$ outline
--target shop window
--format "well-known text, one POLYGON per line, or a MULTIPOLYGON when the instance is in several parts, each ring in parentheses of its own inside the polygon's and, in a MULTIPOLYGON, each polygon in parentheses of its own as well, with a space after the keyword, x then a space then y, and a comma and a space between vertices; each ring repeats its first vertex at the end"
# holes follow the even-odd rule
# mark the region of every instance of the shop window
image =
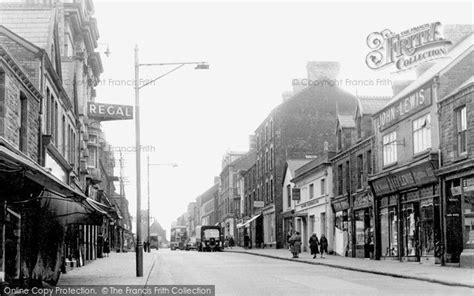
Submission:
POLYGON ((407 204, 404 204, 402 209, 403 219, 403 244, 404 256, 417 256, 417 251, 416 249, 418 241, 417 225, 418 221, 417 221, 415 203, 411 203, 407 204))
POLYGON ((380 210, 381 232, 381 248, 382 256, 387 257, 398 257, 398 245, 397 226, 398 220, 397 222, 396 207, 390 207, 388 208, 384 208, 380 210))
POLYGON ((430 114, 425 115, 420 118, 413 121, 413 136, 414 154, 419 153, 431 148, 431 125, 430 114))
POLYGON ((20 255, 21 251, 20 247, 21 231, 21 215, 9 207, 2 204, 0 211, 0 229, 1 233, 0 238, 0 282, 11 282, 16 279, 20 279, 20 255))
POLYGON ((459 108, 455 111, 456 117, 457 138, 458 154, 462 155, 466 153, 467 149, 466 133, 467 131, 467 123, 466 106, 464 106, 459 108))
POLYGON ((382 142, 383 144, 383 164, 384 166, 392 164, 396 162, 397 160, 397 152, 396 137, 396 133, 395 131, 383 136, 382 142))

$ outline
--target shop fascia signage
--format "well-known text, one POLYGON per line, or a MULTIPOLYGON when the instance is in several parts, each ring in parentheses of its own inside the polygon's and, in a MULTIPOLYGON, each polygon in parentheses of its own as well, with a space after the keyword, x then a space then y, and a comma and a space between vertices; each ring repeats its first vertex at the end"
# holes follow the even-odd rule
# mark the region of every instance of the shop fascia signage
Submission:
POLYGON ((254 201, 254 207, 257 208, 263 208, 264 206, 264 201, 254 201))
POLYGON ((392 173, 378 179, 372 181, 372 186, 376 194, 380 195, 392 192, 399 190, 417 186, 427 183, 431 182, 436 181, 436 177, 432 166, 430 162, 426 162, 415 167, 405 169, 401 171, 392 173))
POLYGON ((108 104, 93 102, 88 102, 87 108, 87 116, 92 119, 95 119, 100 121, 123 120, 128 120, 133 119, 133 106, 125 105, 108 104))
POLYGON ((376 129, 382 131, 400 121, 410 116, 431 105, 432 99, 431 83, 413 92, 409 95, 402 98, 391 104, 378 113, 375 118, 375 123, 376 129))

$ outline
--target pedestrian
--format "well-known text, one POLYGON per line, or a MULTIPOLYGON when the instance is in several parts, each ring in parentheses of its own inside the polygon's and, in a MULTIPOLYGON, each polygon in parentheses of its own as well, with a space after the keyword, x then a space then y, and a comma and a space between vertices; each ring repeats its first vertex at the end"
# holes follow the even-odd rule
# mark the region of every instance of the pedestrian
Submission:
POLYGON ((105 257, 109 257, 110 249, 109 240, 106 238, 105 237, 104 244, 104 251, 105 257))
POLYGON ((319 242, 318 238, 316 233, 312 233, 314 234, 310 237, 309 241, 311 253, 312 256, 313 254, 313 259, 316 259, 317 255, 319 252, 318 248, 319 242))
POLYGON ((328 241, 324 234, 322 234, 320 240, 320 246, 321 258, 325 258, 323 257, 325 251, 327 255, 328 253, 328 241))
POLYGON ((232 236, 230 236, 229 239, 229 247, 231 250, 234 245, 234 240, 232 236))
POLYGON ((291 251, 293 255, 293 258, 299 258, 298 254, 301 253, 301 237, 299 232, 295 232, 295 233, 290 239, 291 246, 291 251))
POLYGON ((246 249, 250 248, 249 247, 250 238, 248 234, 245 234, 244 239, 244 248, 246 249))

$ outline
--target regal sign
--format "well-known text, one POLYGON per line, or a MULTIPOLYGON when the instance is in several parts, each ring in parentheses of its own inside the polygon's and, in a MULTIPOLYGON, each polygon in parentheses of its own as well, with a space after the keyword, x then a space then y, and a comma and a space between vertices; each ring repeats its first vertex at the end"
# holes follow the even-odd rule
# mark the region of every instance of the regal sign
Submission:
POLYGON ((381 131, 395 124, 405 118, 431 105, 432 101, 431 83, 417 90, 409 95, 398 100, 382 110, 376 115, 375 120, 375 127, 381 131))
POLYGON ((94 102, 88 102, 88 108, 87 113, 88 117, 101 121, 118 120, 126 120, 133 119, 133 106, 98 103, 94 102))

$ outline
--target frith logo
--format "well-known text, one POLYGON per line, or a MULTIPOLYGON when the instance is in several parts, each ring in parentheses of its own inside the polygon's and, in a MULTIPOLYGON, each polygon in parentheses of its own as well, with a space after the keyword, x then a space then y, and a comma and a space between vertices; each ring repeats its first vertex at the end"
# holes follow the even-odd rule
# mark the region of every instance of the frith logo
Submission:
POLYGON ((366 56, 366 63, 369 68, 376 70, 382 69, 394 64, 398 71, 404 71, 422 64, 428 61, 444 57, 447 52, 446 46, 451 44, 451 41, 445 40, 439 31, 441 24, 439 21, 434 23, 421 25, 402 32, 397 35, 388 29, 378 32, 371 33, 367 38, 367 45, 372 51, 366 56))

